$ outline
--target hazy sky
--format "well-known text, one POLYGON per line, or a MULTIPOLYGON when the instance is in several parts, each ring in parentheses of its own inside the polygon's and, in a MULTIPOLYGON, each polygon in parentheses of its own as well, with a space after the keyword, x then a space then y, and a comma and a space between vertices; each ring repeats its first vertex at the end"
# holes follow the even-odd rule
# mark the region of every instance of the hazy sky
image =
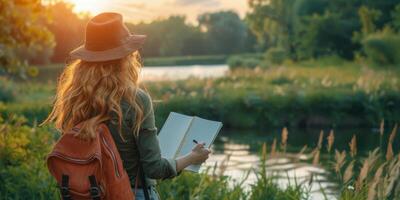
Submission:
POLYGON ((242 17, 244 16, 247 9, 247 0, 64 0, 71 2, 76 5, 75 8, 76 11, 88 11, 94 14, 106 11, 114 11, 122 13, 125 19, 135 23, 141 21, 150 21, 154 19, 167 17, 171 15, 186 15, 188 20, 192 22, 196 21, 197 14, 198 15, 205 12, 211 12, 219 10, 234 10, 242 17))

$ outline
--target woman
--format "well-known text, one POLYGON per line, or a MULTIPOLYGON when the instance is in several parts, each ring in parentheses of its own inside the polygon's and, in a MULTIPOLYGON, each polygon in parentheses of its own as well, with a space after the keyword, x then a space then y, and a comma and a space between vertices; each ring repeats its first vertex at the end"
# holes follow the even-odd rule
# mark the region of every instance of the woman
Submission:
POLYGON ((160 199, 155 189, 156 179, 162 179, 174 177, 186 167, 192 164, 201 164, 207 159, 210 151, 201 144, 196 145, 188 155, 175 159, 166 159, 161 157, 159 143, 157 137, 153 109, 150 96, 139 87, 139 75, 141 67, 140 55, 137 50, 142 46, 147 36, 142 35, 131 35, 123 23, 121 14, 116 13, 103 13, 96 16, 89 21, 86 28, 85 44, 71 52, 71 57, 76 60, 66 67, 58 82, 56 98, 53 109, 49 116, 44 123, 55 122, 56 128, 63 132, 69 130, 82 121, 79 137, 84 138, 93 138, 96 127, 104 121, 108 126, 115 142, 131 182, 131 187, 135 191, 136 199, 144 199, 143 188, 135 189, 135 180, 140 162, 142 165, 151 199, 155 200, 160 199))

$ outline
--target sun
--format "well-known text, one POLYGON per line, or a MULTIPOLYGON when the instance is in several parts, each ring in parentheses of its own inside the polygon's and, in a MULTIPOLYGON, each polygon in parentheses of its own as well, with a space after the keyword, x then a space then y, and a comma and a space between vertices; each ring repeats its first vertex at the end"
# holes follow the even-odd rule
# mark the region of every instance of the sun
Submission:
POLYGON ((73 4, 74 4, 74 11, 77 12, 89 12, 92 14, 97 14, 103 11, 107 8, 107 4, 110 3, 108 0, 65 0, 67 1, 73 4))

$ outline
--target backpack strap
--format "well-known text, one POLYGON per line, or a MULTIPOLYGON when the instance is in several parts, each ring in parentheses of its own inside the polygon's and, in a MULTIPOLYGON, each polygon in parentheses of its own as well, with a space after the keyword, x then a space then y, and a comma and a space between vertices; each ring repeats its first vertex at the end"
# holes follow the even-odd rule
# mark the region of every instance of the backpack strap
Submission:
MULTIPOLYGON (((150 200, 150 198, 147 185, 145 176, 142 164, 140 161, 140 150, 138 141, 135 135, 133 137, 135 141, 138 151, 138 155, 139 167, 138 172, 136 178, 141 180, 141 185, 144 192, 145 200, 150 200)), ((135 181, 135 191, 137 186, 137 181, 135 181)))
POLYGON ((69 176, 64 174, 62 174, 60 190, 61 196, 63 200, 71 200, 71 197, 69 193, 69 176))
POLYGON ((90 183, 91 186, 90 187, 89 191, 91 196, 93 200, 101 200, 100 188, 99 187, 97 183, 96 179, 94 175, 90 175, 92 176, 88 176, 90 183))

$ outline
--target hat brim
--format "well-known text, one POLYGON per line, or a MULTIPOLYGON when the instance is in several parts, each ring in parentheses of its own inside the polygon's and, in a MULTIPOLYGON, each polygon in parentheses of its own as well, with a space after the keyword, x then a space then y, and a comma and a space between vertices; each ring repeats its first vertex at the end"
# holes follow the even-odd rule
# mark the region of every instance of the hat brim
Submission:
POLYGON ((147 37, 146 35, 131 35, 127 37, 125 42, 120 46, 102 51, 91 51, 86 49, 83 45, 75 49, 69 53, 72 59, 78 59, 90 62, 99 62, 103 61, 116 60, 122 58, 139 49, 142 47, 147 37))

